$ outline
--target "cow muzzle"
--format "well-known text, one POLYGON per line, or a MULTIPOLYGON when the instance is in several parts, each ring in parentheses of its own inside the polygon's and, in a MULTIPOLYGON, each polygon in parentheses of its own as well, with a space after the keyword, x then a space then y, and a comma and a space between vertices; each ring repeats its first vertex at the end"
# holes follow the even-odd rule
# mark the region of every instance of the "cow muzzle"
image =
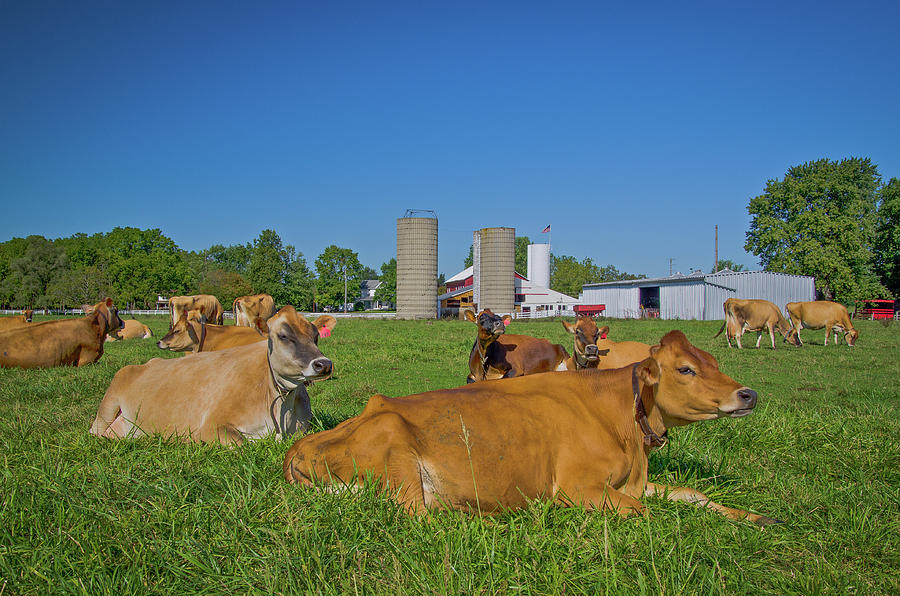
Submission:
POLYGON ((754 409, 757 402, 758 396, 757 392, 747 387, 742 387, 732 394, 732 402, 737 406, 729 410, 721 410, 723 414, 732 417, 740 417, 748 415, 754 409))
POLYGON ((595 361, 599 359, 599 347, 595 344, 586 345, 584 350, 585 358, 589 361, 595 361))

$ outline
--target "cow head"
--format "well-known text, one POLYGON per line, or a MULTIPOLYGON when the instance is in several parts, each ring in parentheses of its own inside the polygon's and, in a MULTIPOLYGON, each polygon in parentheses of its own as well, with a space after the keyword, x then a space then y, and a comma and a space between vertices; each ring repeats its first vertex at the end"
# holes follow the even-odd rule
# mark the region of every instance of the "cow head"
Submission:
POLYGON ((25 309, 22 314, 25 318, 26 322, 30 323, 32 322, 33 314, 33 310, 31 309, 25 309))
POLYGON ((845 339, 849 347, 850 346, 854 346, 858 338, 859 333, 854 327, 845 332, 845 339))
POLYGON ((609 327, 598 328, 593 318, 587 315, 579 315, 574 324, 562 320, 563 327, 570 333, 574 335, 574 349, 576 356, 576 361, 580 366, 582 362, 589 363, 593 363, 599 361, 599 349, 597 343, 598 339, 605 339, 609 331, 609 327))
POLYGON ((95 317, 102 329, 103 337, 109 333, 115 332, 124 327, 124 322, 118 317, 118 309, 114 306, 111 298, 107 298, 103 301, 91 306, 90 315, 87 316, 95 317))
POLYGON ((268 358, 271 369, 277 383, 284 388, 293 389, 299 385, 325 379, 332 375, 333 363, 319 351, 317 344, 319 335, 317 326, 298 314, 292 305, 284 307, 266 322, 268 329, 268 358))
POLYGON ((785 318, 781 317, 779 312, 779 320, 775 327, 778 332, 783 336, 783 343, 786 342, 798 347, 802 345, 798 333, 785 318))
POLYGON ((650 357, 636 365, 635 374, 640 382, 653 388, 654 399, 666 427, 683 425, 691 422, 726 417, 739 417, 749 414, 756 405, 757 393, 751 389, 738 383, 720 371, 716 359, 706 352, 691 345, 683 333, 679 331, 670 331, 661 339, 660 344, 652 347, 650 357))
POLYGON ((506 315, 502 318, 495 314, 489 309, 485 309, 476 316, 473 311, 469 310, 465 311, 465 316, 468 321, 475 323, 478 327, 478 338, 482 343, 487 344, 491 343, 496 340, 499 336, 505 333, 505 327, 511 320, 510 316, 506 315))
POLYGON ((186 351, 191 350, 200 343, 200 334, 198 321, 192 319, 187 311, 181 311, 179 318, 171 327, 166 335, 161 338, 157 343, 157 347, 174 351, 186 351))

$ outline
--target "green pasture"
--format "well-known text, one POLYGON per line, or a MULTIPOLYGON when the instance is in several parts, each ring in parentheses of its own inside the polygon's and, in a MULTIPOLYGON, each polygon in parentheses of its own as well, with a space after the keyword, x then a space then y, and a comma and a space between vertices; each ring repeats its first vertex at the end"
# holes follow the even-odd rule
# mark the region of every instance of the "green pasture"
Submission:
MULTIPOLYGON (((703 422, 670 431, 670 443, 651 458, 651 479, 701 489, 719 502, 785 520, 763 529, 684 504, 646 498, 649 515, 626 519, 534 502, 525 510, 483 519, 467 514, 446 512, 413 519, 371 488, 356 494, 326 494, 289 486, 281 478, 282 457, 294 439, 261 441, 236 449, 150 439, 101 441, 86 432, 111 377, 124 365, 180 356, 158 350, 153 339, 108 343, 100 363, 80 369, 0 370, 0 594, 259 593, 400 594, 609 594, 638 593, 899 594, 900 586, 900 326, 861 321, 858 347, 822 346, 823 332, 803 331, 806 347, 794 348, 778 340, 778 349, 728 349, 717 322, 671 321, 610 321, 612 339, 656 342, 668 329, 682 329, 694 344, 716 355, 724 372, 760 392, 758 408, 747 418, 703 422)), ((475 326, 457 321, 422 322, 340 319, 332 337, 320 340, 321 350, 335 362, 335 378, 310 387, 317 431, 358 413, 371 394, 403 395, 463 384, 475 326)), ((571 344, 559 321, 514 322, 509 330, 571 344)), ((166 329, 165 317, 139 317, 159 335, 166 329)))

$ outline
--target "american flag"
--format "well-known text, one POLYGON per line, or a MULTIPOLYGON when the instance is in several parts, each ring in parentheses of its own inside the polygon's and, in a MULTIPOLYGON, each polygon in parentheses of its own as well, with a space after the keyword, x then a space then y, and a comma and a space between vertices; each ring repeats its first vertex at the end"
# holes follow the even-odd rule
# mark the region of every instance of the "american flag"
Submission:
POLYGON ((551 230, 551 226, 549 225, 542 230, 542 233, 549 233, 551 230))

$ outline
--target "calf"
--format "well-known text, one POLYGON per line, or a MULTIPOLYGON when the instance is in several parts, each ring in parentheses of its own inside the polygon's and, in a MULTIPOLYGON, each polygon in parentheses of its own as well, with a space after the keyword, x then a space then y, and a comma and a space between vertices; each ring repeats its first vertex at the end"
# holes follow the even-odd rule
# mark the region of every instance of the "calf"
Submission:
POLYGON ((563 327, 574 336, 574 348, 573 355, 566 360, 567 370, 576 370, 596 368, 603 369, 619 368, 644 359, 650 355, 650 345, 632 341, 616 342, 608 339, 609 326, 598 328, 592 317, 583 315, 579 315, 574 325, 562 320, 563 327))
POLYGON ((141 338, 148 338, 152 337, 152 332, 147 325, 145 325, 134 319, 124 320, 121 329, 115 330, 107 335, 105 341, 112 341, 141 338))
POLYGON ((307 430, 311 416, 310 400, 304 386, 332 375, 332 362, 323 356, 317 346, 318 332, 314 325, 301 316, 290 306, 286 306, 268 321, 268 341, 180 359, 153 359, 143 365, 126 366, 115 375, 100 405, 90 430, 94 435, 115 439, 153 434, 177 437, 193 441, 214 441, 233 445, 272 434, 285 435, 307 430))
POLYGON ((233 311, 235 315, 235 326, 258 327, 267 333, 265 322, 275 314, 275 309, 274 300, 270 294, 263 293, 260 294, 244 296, 235 299, 233 303, 233 311), (263 321, 261 325, 257 322, 259 320, 263 321))
POLYGON ((267 338, 268 327, 264 333, 260 327, 243 327, 207 324, 205 317, 195 318, 192 314, 200 311, 182 311, 179 320, 170 328, 169 332, 156 343, 159 348, 175 351, 207 352, 216 351, 263 341, 267 338))
POLYGON ((558 370, 565 370, 565 362, 569 356, 563 347, 545 340, 523 335, 505 335, 505 326, 511 320, 508 315, 502 318, 487 309, 476 315, 470 310, 466 311, 465 317, 478 326, 478 333, 470 355, 467 383, 488 379, 507 378, 558 370))
POLYGON ((731 338, 735 339, 738 348, 742 348, 741 337, 745 331, 758 331, 756 347, 759 349, 763 331, 767 331, 770 337, 772 349, 775 349, 775 343, 774 330, 778 330, 785 340, 795 345, 799 345, 792 337, 790 324, 782 315, 778 307, 769 301, 760 299, 742 299, 728 298, 723 304, 725 319, 721 328, 714 337, 718 337, 725 329, 729 347, 731 347, 731 338))
POLYGON ((859 334, 852 324, 847 309, 843 305, 828 301, 812 301, 808 302, 792 302, 785 305, 792 323, 791 337, 795 345, 802 345, 799 333, 802 328, 820 329, 825 327, 825 336, 824 345, 827 345, 829 335, 834 330, 834 344, 838 344, 839 332, 843 332, 848 346, 854 346, 859 334))
POLYGON ((667 333, 644 361, 620 369, 571 371, 486 382, 393 399, 375 394, 361 413, 334 428, 299 439, 286 453, 283 470, 287 483, 353 486, 372 476, 411 514, 439 508, 488 513, 525 507, 530 499, 549 499, 563 506, 580 505, 588 509, 613 509, 623 516, 642 511, 641 496, 659 495, 708 507, 732 519, 747 519, 762 525, 775 522, 770 518, 717 504, 696 490, 648 483, 648 457, 651 449, 667 443, 667 429, 696 421, 748 415, 756 405, 757 393, 721 373, 713 356, 692 346, 679 330, 667 333))
POLYGON ((0 367, 38 368, 60 366, 82 366, 98 361, 102 355, 104 340, 107 334, 121 327, 122 323, 111 299, 93 305, 91 314, 75 319, 48 321, 10 330, 0 334, 0 367))
POLYGON ((215 296, 209 295, 194 295, 190 296, 174 296, 169 299, 170 322, 170 326, 174 326, 180 318, 183 311, 200 311, 206 316, 207 320, 211 321, 215 324, 223 324, 223 316, 224 312, 220 302, 215 296))

